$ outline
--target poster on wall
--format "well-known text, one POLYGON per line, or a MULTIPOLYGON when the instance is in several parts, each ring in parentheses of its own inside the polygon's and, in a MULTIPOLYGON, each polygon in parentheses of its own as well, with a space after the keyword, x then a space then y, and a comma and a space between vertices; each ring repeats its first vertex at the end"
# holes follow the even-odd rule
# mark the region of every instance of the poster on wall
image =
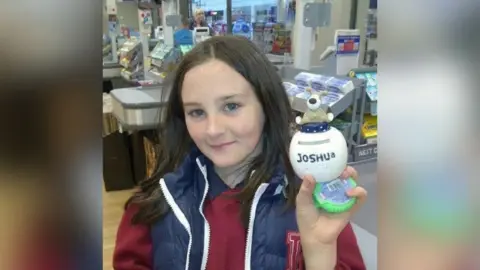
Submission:
POLYGON ((344 55, 353 55, 358 54, 359 50, 360 42, 360 35, 340 35, 338 36, 337 37, 337 54, 344 55))

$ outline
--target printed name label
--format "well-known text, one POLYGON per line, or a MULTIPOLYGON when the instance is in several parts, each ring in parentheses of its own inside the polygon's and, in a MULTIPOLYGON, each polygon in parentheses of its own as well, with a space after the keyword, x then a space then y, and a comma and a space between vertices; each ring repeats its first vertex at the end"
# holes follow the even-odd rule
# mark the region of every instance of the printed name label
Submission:
POLYGON ((317 163, 327 161, 331 160, 329 159, 334 159, 336 156, 334 152, 329 152, 331 153, 313 154, 308 154, 298 153, 297 156, 297 162, 300 163, 317 163))

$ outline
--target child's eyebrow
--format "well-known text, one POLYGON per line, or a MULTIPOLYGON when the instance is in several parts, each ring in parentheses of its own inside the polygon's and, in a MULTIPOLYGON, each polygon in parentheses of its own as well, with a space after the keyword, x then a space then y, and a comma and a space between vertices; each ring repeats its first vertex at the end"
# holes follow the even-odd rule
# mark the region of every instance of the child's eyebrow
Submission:
POLYGON ((197 102, 184 102, 183 105, 185 107, 191 106, 190 107, 200 106, 201 104, 197 102))
POLYGON ((230 94, 232 95, 227 95, 219 98, 218 100, 224 101, 227 100, 237 97, 242 96, 241 94, 230 94))
MULTIPOLYGON (((243 96, 243 94, 232 94, 228 95, 222 96, 216 99, 219 100, 217 101, 223 102, 231 99, 234 98, 243 96)), ((202 105, 198 102, 184 102, 183 105, 185 107, 192 106, 198 106, 202 105)))

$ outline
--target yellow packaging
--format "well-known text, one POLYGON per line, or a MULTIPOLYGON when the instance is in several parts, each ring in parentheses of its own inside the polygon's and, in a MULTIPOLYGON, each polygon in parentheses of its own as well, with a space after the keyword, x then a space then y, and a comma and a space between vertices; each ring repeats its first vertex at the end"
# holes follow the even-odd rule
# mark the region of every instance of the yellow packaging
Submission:
POLYGON ((377 136, 378 134, 377 127, 377 116, 373 116, 369 114, 364 116, 364 122, 362 126, 362 135, 365 139, 378 137, 377 136))

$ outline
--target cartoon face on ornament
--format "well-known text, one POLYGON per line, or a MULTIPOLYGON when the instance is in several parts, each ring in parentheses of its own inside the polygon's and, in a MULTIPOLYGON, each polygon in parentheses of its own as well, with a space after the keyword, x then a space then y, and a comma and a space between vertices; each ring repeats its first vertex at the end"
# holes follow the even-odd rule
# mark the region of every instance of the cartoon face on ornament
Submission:
POLYGON ((316 182, 326 182, 338 178, 346 167, 348 156, 347 144, 342 133, 332 126, 328 131, 319 133, 309 133, 297 132, 293 137, 290 146, 290 161, 297 175, 302 178, 306 175, 311 175, 315 178, 316 182))

